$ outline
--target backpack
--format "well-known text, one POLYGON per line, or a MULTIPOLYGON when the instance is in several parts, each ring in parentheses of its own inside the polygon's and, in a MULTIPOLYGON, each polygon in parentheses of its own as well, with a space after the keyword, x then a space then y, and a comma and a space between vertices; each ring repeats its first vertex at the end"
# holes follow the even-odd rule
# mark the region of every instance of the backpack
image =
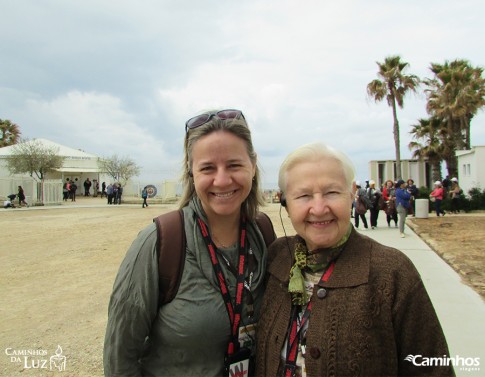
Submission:
MULTIPOLYGON (((157 231, 157 239, 156 243, 159 265, 159 305, 167 304, 173 300, 177 293, 180 283, 184 267, 186 248, 186 243, 184 221, 184 215, 182 210, 175 210, 159 216, 153 219, 156 225, 157 231)), ((256 222, 263 236, 266 246, 269 246, 276 238, 272 222, 265 213, 259 212, 256 217, 256 222)))

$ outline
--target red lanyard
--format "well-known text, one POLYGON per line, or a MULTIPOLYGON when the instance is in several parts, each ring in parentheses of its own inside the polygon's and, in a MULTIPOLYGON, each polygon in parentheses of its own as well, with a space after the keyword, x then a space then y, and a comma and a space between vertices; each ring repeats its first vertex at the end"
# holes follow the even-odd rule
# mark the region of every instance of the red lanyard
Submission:
MULTIPOLYGON (((287 345, 286 360, 284 368, 284 376, 287 377, 295 376, 296 362, 298 351, 298 347, 301 342, 301 332, 310 316, 312 307, 312 302, 309 302, 301 319, 299 322, 299 314, 301 310, 301 306, 293 306, 290 325, 287 345)), ((322 276, 319 283, 328 281, 335 267, 335 262, 332 262, 322 276)))
POLYGON ((227 310, 231 326, 231 340, 228 345, 227 355, 230 356, 239 349, 239 344, 238 338, 239 334, 239 325, 241 320, 242 306, 242 299, 245 281, 245 272, 246 260, 248 253, 248 244, 246 234, 246 222, 244 217, 241 222, 241 226, 239 244, 239 260, 237 268, 236 283, 236 297, 234 307, 232 304, 231 298, 227 284, 216 254, 216 248, 210 237, 206 224, 201 219, 197 217, 197 221, 208 250, 213 268, 216 275, 218 284, 227 310))

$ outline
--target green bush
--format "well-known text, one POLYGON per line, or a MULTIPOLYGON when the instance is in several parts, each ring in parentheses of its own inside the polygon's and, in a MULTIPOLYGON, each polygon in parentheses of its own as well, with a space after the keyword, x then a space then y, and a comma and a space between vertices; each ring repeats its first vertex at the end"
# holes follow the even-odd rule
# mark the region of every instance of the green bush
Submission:
MULTIPOLYGON (((467 197, 463 192, 460 196, 459 204, 458 206, 459 210, 467 212, 478 210, 485 210, 485 188, 483 191, 479 188, 473 188, 469 190, 467 197)), ((418 198, 423 199, 428 199, 430 194, 432 190, 424 186, 419 188, 418 198)), ((444 211, 449 211, 451 208, 451 198, 447 195, 442 202, 441 207, 444 211)), ((434 211, 434 204, 430 201, 429 207, 430 211, 434 211)))

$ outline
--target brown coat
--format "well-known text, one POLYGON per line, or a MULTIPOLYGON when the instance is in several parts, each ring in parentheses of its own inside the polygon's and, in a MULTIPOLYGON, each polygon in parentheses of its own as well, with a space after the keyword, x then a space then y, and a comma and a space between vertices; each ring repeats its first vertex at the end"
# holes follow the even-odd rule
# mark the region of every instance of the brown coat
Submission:
MULTIPOLYGON (((416 366, 405 358, 410 355, 423 355, 416 360, 420 364, 428 357, 442 358, 449 355, 447 344, 439 322, 419 274, 410 260, 400 251, 384 246, 369 238, 358 233, 354 229, 345 248, 336 263, 334 271, 329 280, 321 285, 327 292, 327 296, 320 300, 315 293, 319 286, 315 286, 312 298, 312 310, 307 333, 307 354, 305 359, 308 377, 339 376, 454 376, 453 367, 441 366, 416 366)), ((290 269, 293 262, 294 237, 277 239, 269 248, 269 278, 258 328, 257 376, 276 376, 289 322, 291 303, 287 289, 290 269)))

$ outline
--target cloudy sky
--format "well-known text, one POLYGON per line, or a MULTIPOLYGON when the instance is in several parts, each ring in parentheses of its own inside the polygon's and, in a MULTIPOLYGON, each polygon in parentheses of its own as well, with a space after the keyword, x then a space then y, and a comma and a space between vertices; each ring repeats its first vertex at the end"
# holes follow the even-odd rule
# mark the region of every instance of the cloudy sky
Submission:
MULTIPOLYGON (((345 0, 341 1, 311 0, 228 1, 212 0, 111 0, 0 0, 0 117, 18 124, 25 138, 44 138, 100 156, 130 156, 143 170, 141 178, 155 181, 179 177, 185 120, 205 109, 236 108, 243 110, 251 128, 266 188, 276 187, 277 170, 286 154, 300 145, 314 141, 322 141, 345 151, 357 166, 357 179, 367 179, 369 160, 394 158, 391 109, 384 103, 376 104, 366 97, 366 85, 376 77, 378 61, 396 54, 411 65, 408 72, 423 77, 431 77, 429 65, 459 58, 469 60, 473 66, 485 66, 484 34, 485 1, 481 0, 406 0, 345 0)), ((404 109, 399 110, 402 158, 409 158, 410 127, 420 118, 427 117, 423 92, 407 97, 404 109)), ((472 122, 472 145, 485 145, 485 115, 482 111, 472 122)))

